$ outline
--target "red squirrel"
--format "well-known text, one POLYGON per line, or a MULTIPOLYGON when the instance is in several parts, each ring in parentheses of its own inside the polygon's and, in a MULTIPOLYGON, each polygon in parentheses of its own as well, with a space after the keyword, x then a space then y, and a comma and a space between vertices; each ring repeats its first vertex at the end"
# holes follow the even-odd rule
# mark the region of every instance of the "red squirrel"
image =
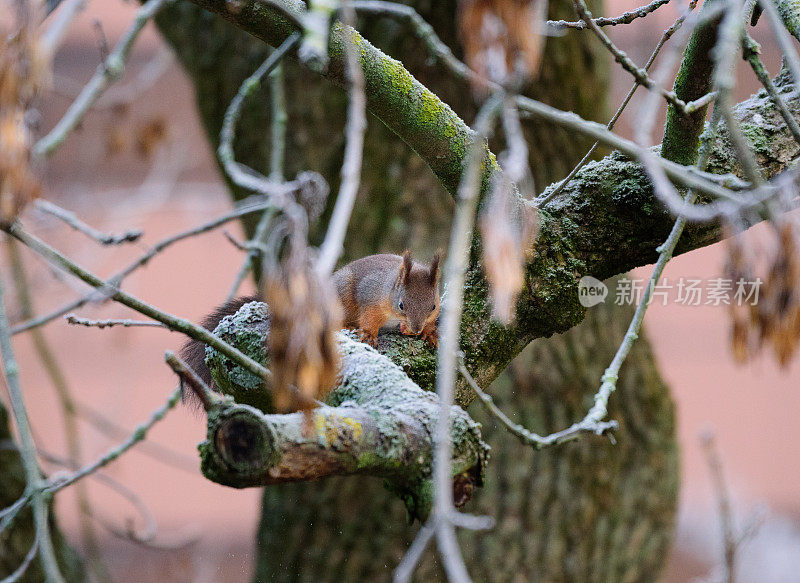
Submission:
MULTIPOLYGON (((359 332, 363 341, 377 348, 377 335, 381 328, 399 323, 401 334, 419 336, 434 346, 438 346, 438 335, 436 323, 440 308, 440 300, 438 292, 439 266, 439 254, 435 255, 429 266, 412 261, 410 250, 401 256, 392 254, 378 254, 361 258, 343 266, 332 275, 336 290, 344 312, 344 326, 359 332)), ((212 383, 210 373, 205 364, 205 346, 201 341, 191 340, 181 350, 182 357, 208 385, 212 383)), ((212 332, 224 317, 236 313, 245 303, 262 300, 256 296, 245 296, 231 300, 220 306, 202 320, 201 325, 212 332)))

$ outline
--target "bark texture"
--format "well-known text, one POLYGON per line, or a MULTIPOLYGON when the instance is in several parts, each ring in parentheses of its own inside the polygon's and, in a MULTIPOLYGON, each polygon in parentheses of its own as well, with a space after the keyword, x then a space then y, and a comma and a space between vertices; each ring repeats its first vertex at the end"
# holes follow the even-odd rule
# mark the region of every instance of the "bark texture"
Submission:
MULTIPOLYGON (((537 453, 514 438, 475 403, 468 412, 482 424, 483 436, 492 447, 485 484, 463 510, 495 516, 497 527, 491 532, 458 534, 473 581, 642 582, 658 580, 671 540, 679 477, 673 403, 656 367, 646 337, 638 341, 621 373, 618 392, 611 401, 610 416, 620 422, 616 446, 604 438, 588 438, 537 453)), ((403 504, 385 493, 378 478, 337 477, 320 484, 286 484, 265 489, 258 542, 259 560, 256 582, 310 581, 388 581, 417 529, 406 525, 403 504)), ((490 389, 497 403, 515 420, 542 432, 563 428, 584 414, 599 378, 622 337, 632 310, 602 305, 591 309, 585 321, 560 337, 536 340, 490 389)), ((414 581, 445 581, 434 552, 428 550, 414 581)))

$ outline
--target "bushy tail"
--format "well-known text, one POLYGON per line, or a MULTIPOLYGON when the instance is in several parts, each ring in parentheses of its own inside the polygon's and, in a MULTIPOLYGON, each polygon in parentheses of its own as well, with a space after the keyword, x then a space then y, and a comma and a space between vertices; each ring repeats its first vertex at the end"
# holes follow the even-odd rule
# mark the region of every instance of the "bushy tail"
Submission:
MULTIPOLYGON (((205 343, 192 339, 185 343, 180 351, 180 356, 186 363, 210 387, 216 389, 212 380, 210 371, 205 363, 205 343)), ((244 304, 254 301, 263 301, 257 296, 242 296, 230 300, 219 306, 201 320, 201 325, 209 331, 213 331, 224 317, 235 314, 244 304)), ((195 398, 193 393, 189 393, 188 397, 184 394, 184 400, 199 404, 199 400, 195 398)))

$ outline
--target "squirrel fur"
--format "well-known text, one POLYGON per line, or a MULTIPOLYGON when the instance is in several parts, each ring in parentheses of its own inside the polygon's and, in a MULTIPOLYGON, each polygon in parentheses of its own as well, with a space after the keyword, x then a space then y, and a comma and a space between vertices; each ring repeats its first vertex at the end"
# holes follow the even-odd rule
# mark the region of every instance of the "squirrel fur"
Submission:
MULTIPOLYGON (((430 265, 421 264, 412 260, 410 251, 405 251, 403 255, 385 254, 370 255, 346 264, 331 276, 344 314, 344 326, 360 332, 362 340, 376 348, 379 329, 399 323, 401 334, 419 336, 434 346, 438 345, 437 320, 440 308, 440 300, 438 292, 439 266, 439 254, 435 255, 430 265)), ((208 385, 212 384, 211 374, 205 363, 205 343, 191 339, 182 347, 181 356, 187 363, 208 385)), ((212 332, 224 317, 235 314, 244 304, 254 301, 263 301, 257 296, 243 296, 232 299, 218 307, 201 321, 201 326, 212 332)))

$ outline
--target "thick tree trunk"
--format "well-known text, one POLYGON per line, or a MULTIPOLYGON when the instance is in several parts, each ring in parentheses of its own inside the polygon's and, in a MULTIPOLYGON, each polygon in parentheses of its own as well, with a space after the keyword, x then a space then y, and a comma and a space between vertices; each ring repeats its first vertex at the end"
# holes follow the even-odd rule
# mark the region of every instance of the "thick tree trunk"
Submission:
MULTIPOLYGON (((0 509, 7 508, 22 496, 26 485, 24 469, 10 432, 8 413, 0 401, 0 509)), ((12 526, 0 535, 0 580, 11 575, 22 563, 35 539, 35 531, 31 507, 20 512, 12 526)), ((85 574, 80 559, 73 549, 69 547, 58 528, 54 515, 50 513, 50 529, 56 554, 58 558, 62 573, 68 582, 85 582, 85 574)), ((40 561, 34 559, 21 579, 20 583, 37 583, 45 580, 40 561)))
MULTIPOLYGON (((645 337, 636 344, 620 376, 617 393, 611 402, 610 417, 620 422, 616 446, 603 437, 587 438, 539 453, 522 444, 475 403, 468 412, 483 425, 483 438, 492 446, 486 481, 464 510, 494 516, 498 524, 492 532, 461 532, 459 536, 473 581, 645 582, 657 580, 670 544, 679 481, 674 409, 668 390, 659 375, 645 337)), ((265 489, 258 541, 258 581, 388 581, 418 527, 406 525, 403 504, 383 489, 378 479, 344 477, 317 483, 283 485, 265 489)), ((542 433, 562 428, 581 417, 591 403, 592 392, 623 335, 632 311, 628 308, 600 306, 592 309, 583 324, 556 338, 536 340, 490 389, 498 405, 513 419, 542 433)), ((443 581, 434 553, 428 550, 415 581, 443 581)))
MULTIPOLYGON (((469 412, 484 423, 484 437, 493 447, 485 485, 468 509, 496 516, 498 525, 491 533, 459 534, 475 581, 651 581, 656 579, 668 547, 677 494, 677 457, 672 404, 644 339, 635 347, 611 404, 610 417, 621 421, 616 447, 603 438, 587 439, 538 453, 521 444, 474 405, 469 412)), ((354 476, 333 478, 317 483, 285 484, 265 488, 258 540, 257 581, 387 581, 418 527, 407 525, 403 503, 384 489, 380 479, 354 476)), ((540 433, 563 428, 583 415, 631 315, 627 308, 594 307, 584 323, 559 338, 535 341, 489 391, 512 417, 540 433)), ((379 250, 396 251, 408 246, 420 255, 446 245, 452 201, 426 164, 375 118, 370 118, 362 185, 347 249, 350 258, 379 250)), ((184 2, 163 12, 158 23, 196 84, 200 110, 212 145, 216 146, 224 110, 241 82, 269 52, 264 45, 229 24, 184 2)), ((307 167, 323 173, 336 193, 343 146, 344 93, 293 63, 287 65, 287 92, 290 97, 287 177, 307 167)), ((607 56, 588 35, 579 33, 549 40, 541 77, 529 94, 591 119, 603 117, 609 70, 607 56)), ((384 18, 370 18, 366 37, 402 63, 467 121, 474 117, 475 107, 465 84, 427 63, 426 51, 406 26, 384 18)), ((550 124, 525 123, 533 171, 538 189, 562 177, 591 144, 550 124)), ((236 150, 239 160, 265 172, 268 166, 268 96, 263 90, 247 109, 236 150)), ((456 49, 455 1, 419 1, 412 3, 452 48, 456 49)), ((416 578, 428 582, 440 577, 434 554, 429 552, 416 578)), ((551 2, 551 17, 571 18, 571 2, 551 2)), ((596 1, 592 11, 602 13, 596 1)))

